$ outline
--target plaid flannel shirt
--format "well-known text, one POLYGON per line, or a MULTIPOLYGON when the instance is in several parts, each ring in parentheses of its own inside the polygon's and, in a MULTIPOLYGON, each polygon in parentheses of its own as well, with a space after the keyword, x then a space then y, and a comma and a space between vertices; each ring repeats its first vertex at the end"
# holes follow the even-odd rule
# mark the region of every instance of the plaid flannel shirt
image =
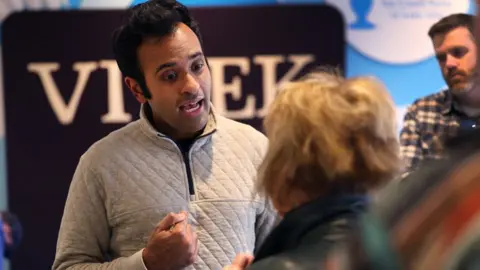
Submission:
POLYGON ((410 172, 419 166, 420 162, 426 159, 438 159, 443 158, 442 150, 444 141, 458 134, 460 125, 463 120, 473 120, 480 125, 480 119, 470 119, 464 114, 455 109, 452 95, 449 90, 445 90, 438 93, 433 94, 416 100, 407 110, 400 136, 401 148, 401 153, 406 163, 406 172, 410 172))

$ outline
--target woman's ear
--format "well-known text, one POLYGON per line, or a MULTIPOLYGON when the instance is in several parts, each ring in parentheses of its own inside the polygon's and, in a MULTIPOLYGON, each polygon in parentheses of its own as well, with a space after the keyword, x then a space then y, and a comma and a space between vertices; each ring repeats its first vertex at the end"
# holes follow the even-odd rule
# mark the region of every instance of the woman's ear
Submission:
POLYGON ((282 190, 284 191, 279 191, 278 195, 274 198, 272 198, 272 203, 275 208, 281 217, 282 217, 287 213, 293 209, 292 194, 288 190, 284 189, 282 190))
POLYGON ((300 190, 288 187, 282 189, 276 198, 272 198, 272 202, 278 213, 283 217, 287 213, 296 208, 312 200, 312 198, 309 198, 307 194, 300 190))

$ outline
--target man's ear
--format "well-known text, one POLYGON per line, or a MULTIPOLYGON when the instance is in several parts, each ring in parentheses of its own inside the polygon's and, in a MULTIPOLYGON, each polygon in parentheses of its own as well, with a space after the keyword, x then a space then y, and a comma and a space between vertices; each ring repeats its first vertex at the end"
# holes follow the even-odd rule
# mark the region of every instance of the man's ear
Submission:
POLYGON ((125 82, 127 86, 132 93, 134 95, 138 102, 142 104, 147 102, 147 99, 146 99, 140 86, 135 79, 134 79, 130 77, 125 77, 125 82))

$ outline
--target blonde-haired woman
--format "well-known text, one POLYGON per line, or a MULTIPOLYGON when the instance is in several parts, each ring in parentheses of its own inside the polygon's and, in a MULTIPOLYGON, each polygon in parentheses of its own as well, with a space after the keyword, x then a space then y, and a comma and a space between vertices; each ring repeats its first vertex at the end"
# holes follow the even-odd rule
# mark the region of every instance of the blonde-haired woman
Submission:
POLYGON ((394 102, 382 84, 370 77, 361 77, 346 79, 328 72, 314 72, 298 81, 284 85, 272 105, 264 122, 265 130, 269 140, 269 147, 265 158, 259 169, 258 178, 258 189, 269 197, 283 219, 256 253, 255 258, 245 255, 239 255, 228 269, 317 269, 325 253, 352 228, 359 214, 366 210, 369 199, 369 193, 397 175, 401 168, 394 102))

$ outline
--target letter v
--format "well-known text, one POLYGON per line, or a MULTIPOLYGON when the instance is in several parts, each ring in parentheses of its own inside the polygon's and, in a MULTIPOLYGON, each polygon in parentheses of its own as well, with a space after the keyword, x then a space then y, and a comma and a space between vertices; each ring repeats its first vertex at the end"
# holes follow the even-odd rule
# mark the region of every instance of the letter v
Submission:
POLYGON ((78 62, 73 65, 73 70, 77 72, 78 74, 77 80, 74 89, 73 94, 68 103, 64 101, 60 92, 52 76, 52 72, 58 71, 60 67, 59 63, 32 63, 28 64, 27 69, 31 72, 36 73, 39 77, 49 102, 57 118, 62 125, 67 125, 72 123, 78 108, 79 103, 87 82, 92 72, 98 68, 98 63, 94 62, 78 62))

